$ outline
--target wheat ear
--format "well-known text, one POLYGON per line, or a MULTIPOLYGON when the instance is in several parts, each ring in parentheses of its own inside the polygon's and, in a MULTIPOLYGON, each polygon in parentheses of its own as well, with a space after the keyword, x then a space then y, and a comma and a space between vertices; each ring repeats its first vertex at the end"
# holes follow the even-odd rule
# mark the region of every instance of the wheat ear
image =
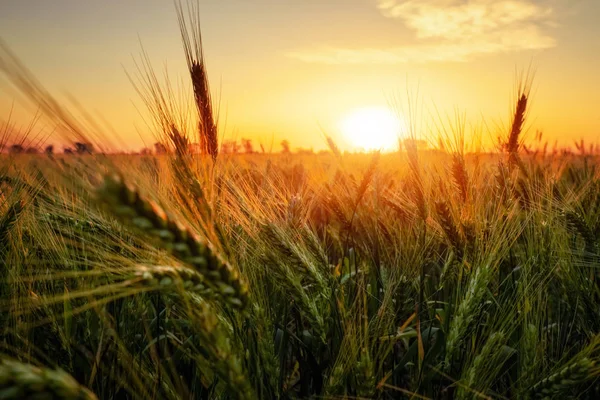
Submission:
POLYGON ((464 159, 463 155, 459 153, 455 153, 453 156, 451 169, 453 178, 456 185, 460 192, 461 199, 463 203, 467 202, 469 191, 469 178, 468 173, 465 166, 464 159))
POLYGON ((78 384, 74 378, 60 369, 54 370, 42 368, 12 360, 5 359, 0 361, 0 399, 12 400, 13 399, 42 399, 87 400, 97 399, 97 397, 87 389, 78 384))
POLYGON ((11 205, 6 212, 0 219, 0 255, 6 247, 8 243, 8 239, 13 226, 15 225, 22 213, 24 209, 24 204, 20 199, 11 205))
POLYGON ((464 240, 455 221, 447 201, 436 201, 435 204, 436 211, 439 217, 439 221, 440 225, 452 247, 454 247, 460 260, 463 256, 464 240))
POLYGON ((586 358, 585 358, 578 361, 545 379, 544 379, 533 385, 530 391, 530 396, 533 398, 547 399, 556 398, 561 394, 565 395, 567 391, 574 386, 583 382, 590 377, 590 371, 594 366, 594 362, 586 358))
POLYGON ((568 228, 569 227, 573 231, 579 234, 584 240, 587 252, 593 252, 596 245, 596 240, 595 235, 589 225, 585 220, 583 216, 579 213, 574 211, 568 211, 564 213, 568 228))
POLYGON ((486 294, 487 287, 491 274, 490 265, 485 265, 478 268, 471 279, 464 297, 458 306, 450 322, 450 326, 446 341, 446 353, 444 366, 448 369, 451 367, 452 360, 455 355, 460 353, 459 349, 466 334, 479 313, 486 294))
POLYGON ((173 288, 184 288, 186 292, 209 296, 213 294, 212 290, 208 288, 204 281, 204 277, 196 271, 190 268, 178 266, 146 266, 140 265, 135 268, 134 278, 130 286, 139 287, 155 287, 159 290, 169 290, 173 288))
POLYGON ((120 178, 112 176, 106 176, 103 184, 97 191, 98 199, 109 207, 107 208, 129 226, 153 239, 157 246, 171 253, 175 258, 192 267, 203 276, 207 285, 213 288, 234 308, 244 308, 247 302, 248 288, 230 264, 220 258, 210 244, 201 239, 187 228, 168 217, 160 207, 145 199, 137 192, 129 188, 120 178))

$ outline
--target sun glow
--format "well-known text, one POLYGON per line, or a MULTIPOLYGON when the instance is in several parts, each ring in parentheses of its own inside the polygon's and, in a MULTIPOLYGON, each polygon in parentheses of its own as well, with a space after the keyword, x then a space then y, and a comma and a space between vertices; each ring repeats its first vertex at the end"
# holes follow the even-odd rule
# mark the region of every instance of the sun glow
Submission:
POLYGON ((405 127, 403 123, 390 109, 382 107, 371 107, 369 108, 360 108, 349 113, 340 121, 340 129, 345 138, 353 146, 362 150, 392 150, 397 148, 399 138, 403 136, 405 131, 405 127))

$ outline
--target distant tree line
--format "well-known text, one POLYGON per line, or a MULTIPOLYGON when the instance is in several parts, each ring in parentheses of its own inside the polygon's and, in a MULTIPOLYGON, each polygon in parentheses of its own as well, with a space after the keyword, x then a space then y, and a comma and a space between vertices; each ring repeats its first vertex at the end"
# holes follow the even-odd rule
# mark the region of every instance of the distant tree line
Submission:
MULTIPOLYGON (((67 147, 63 148, 63 154, 90 154, 94 153, 94 146, 90 143, 75 142, 73 147, 67 147)), ((37 154, 42 152, 38 147, 32 146, 26 146, 22 144, 11 144, 7 149, 8 154, 37 154)), ((47 154, 54 154, 55 150, 54 145, 48 145, 44 148, 43 152, 47 154)))
MULTIPOLYGON (((239 140, 226 140, 221 143, 220 150, 220 154, 265 154, 268 152, 262 143, 258 144, 258 149, 253 143, 252 139, 243 138, 239 140)), ((162 143, 158 142, 154 144, 153 149, 147 147, 142 149, 138 154, 145 155, 158 154, 156 155, 168 154, 170 151, 168 147, 162 143)), ((197 154, 203 153, 201 147, 198 143, 191 143, 187 145, 188 147, 188 153, 197 154)), ((284 140, 279 143, 281 147, 280 152, 286 154, 291 154, 292 152, 289 140, 284 140)), ((300 148, 296 149, 296 153, 308 154, 313 153, 313 149, 304 149, 300 148)))
MULTIPOLYGON (((272 152, 267 150, 261 142, 257 147, 251 139, 242 138, 241 140, 226 140, 221 143, 220 150, 221 154, 264 154, 272 152)), ((10 154, 35 154, 44 153, 49 155, 59 153, 53 144, 48 145, 42 149, 35 146, 27 146, 23 144, 13 144, 4 148, 0 147, 0 151, 5 150, 10 154)), ((75 142, 72 147, 63 147, 62 154, 93 154, 95 149, 92 143, 75 142)), ((155 142, 152 148, 147 147, 140 150, 137 154, 144 155, 160 155, 169 154, 171 151, 168 146, 160 142, 155 142)), ((293 151, 288 140, 281 140, 279 152, 283 154, 314 154, 314 149, 298 148, 293 151)), ((198 154, 202 153, 202 149, 198 143, 186 143, 187 154, 198 154)), ((178 151, 181 151, 181 147, 178 151)))

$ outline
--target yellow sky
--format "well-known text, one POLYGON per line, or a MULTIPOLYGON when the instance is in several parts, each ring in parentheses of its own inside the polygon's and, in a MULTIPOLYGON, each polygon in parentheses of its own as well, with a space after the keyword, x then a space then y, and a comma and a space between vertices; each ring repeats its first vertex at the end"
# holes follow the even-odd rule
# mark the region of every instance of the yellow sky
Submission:
MULTIPOLYGON (((221 113, 227 115, 227 125, 222 127, 227 137, 248 138, 278 150, 281 139, 288 139, 294 147, 325 148, 321 128, 344 148, 352 147, 340 129, 340 120, 353 109, 388 105, 392 99, 405 104, 409 95, 420 100, 422 132, 436 114, 453 114, 456 109, 466 113, 468 120, 480 127, 482 119, 490 132, 484 131, 484 136, 497 135, 496 126, 508 123, 510 102, 515 82, 515 70, 527 69, 531 62, 536 70, 529 123, 532 131, 543 130, 545 138, 566 146, 583 137, 588 143, 600 140, 600 26, 600 2, 593 0, 343 0, 326 1, 224 0, 201 1, 202 21, 206 58, 214 96, 221 99, 221 113)), ((135 108, 143 106, 123 71, 135 72, 132 56, 140 55, 139 37, 159 72, 166 63, 173 77, 187 78, 174 7, 170 0, 92 1, 64 0, 4 0, 0 5, 0 35, 47 88, 57 95, 68 91, 90 111, 102 115, 118 133, 123 146, 135 149, 154 142, 135 108)), ((0 93, 0 118, 6 118, 15 93, 7 89, 0 93)), ((15 118, 21 123, 28 122, 22 103, 16 102, 15 118)))

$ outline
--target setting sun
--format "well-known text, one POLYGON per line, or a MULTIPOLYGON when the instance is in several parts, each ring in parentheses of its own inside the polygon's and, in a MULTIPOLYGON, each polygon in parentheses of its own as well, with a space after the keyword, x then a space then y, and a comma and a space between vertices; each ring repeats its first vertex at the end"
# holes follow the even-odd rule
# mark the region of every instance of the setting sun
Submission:
POLYGON ((362 150, 391 150, 397 147, 399 138, 405 130, 403 124, 397 116, 389 109, 381 107, 372 107, 370 108, 360 108, 349 113, 341 120, 340 127, 341 132, 349 143, 355 147, 362 150))

